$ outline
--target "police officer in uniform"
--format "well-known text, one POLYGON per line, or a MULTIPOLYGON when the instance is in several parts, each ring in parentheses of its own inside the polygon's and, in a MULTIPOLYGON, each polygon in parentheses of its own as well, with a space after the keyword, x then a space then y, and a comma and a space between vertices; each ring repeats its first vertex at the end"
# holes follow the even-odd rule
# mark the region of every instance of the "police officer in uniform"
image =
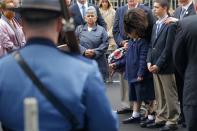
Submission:
MULTIPOLYGON (((21 6, 14 10, 20 12, 23 27, 27 41, 26 46, 22 49, 19 52, 34 73, 47 89, 55 95, 58 100, 64 104, 72 113, 79 122, 81 128, 86 127, 87 130, 92 131, 118 131, 117 120, 114 115, 105 94, 104 84, 101 78, 96 62, 87 59, 82 57, 77 54, 65 54, 56 47, 59 33, 62 27, 62 21, 60 4, 58 0, 23 0, 21 6)), ((0 120, 5 127, 15 131, 20 131, 24 130, 24 115, 23 102, 26 97, 34 97, 38 100, 39 116, 39 131, 71 131, 72 125, 68 117, 66 120, 61 113, 51 103, 36 87, 36 86, 22 69, 11 54, 6 56, 0 60, 0 120)))

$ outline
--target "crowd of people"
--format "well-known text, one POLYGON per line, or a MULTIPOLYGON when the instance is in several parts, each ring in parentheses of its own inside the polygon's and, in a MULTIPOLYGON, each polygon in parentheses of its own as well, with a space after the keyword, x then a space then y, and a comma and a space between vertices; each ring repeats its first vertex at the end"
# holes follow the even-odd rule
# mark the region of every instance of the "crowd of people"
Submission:
MULTIPOLYGON (((131 116, 127 119, 123 120, 123 124, 134 123, 140 123, 141 127, 152 128, 160 128, 160 131, 169 131, 178 129, 177 125, 181 123, 183 127, 187 126, 189 131, 195 130, 195 124, 193 124, 195 118, 191 117, 191 114, 195 112, 195 102, 191 103, 191 97, 185 86, 188 88, 189 81, 185 82, 184 80, 186 73, 188 59, 187 45, 190 41, 191 37, 184 38, 182 34, 191 36, 190 34, 182 33, 186 30, 182 30, 179 24, 188 16, 196 14, 195 7, 195 1, 189 0, 179 0, 179 6, 173 13, 168 11, 170 8, 169 1, 165 0, 153 0, 153 7, 152 11, 146 7, 137 0, 128 0, 128 4, 117 9, 113 30, 113 35, 117 45, 126 48, 127 50, 126 56, 122 59, 109 65, 115 70, 121 68, 124 64, 125 71, 123 74, 128 82, 128 86, 121 86, 123 93, 123 98, 129 93, 129 103, 116 112, 119 114, 125 113, 133 111, 131 116), (134 15, 134 8, 142 9, 145 12, 148 23, 148 27, 143 29, 146 22, 142 19, 140 14, 134 15), (140 107, 142 101, 147 105, 148 112, 145 116, 145 118, 140 116, 140 107), (154 84, 154 94, 152 91, 150 80, 146 84, 147 76, 146 69, 152 74, 152 80, 154 84), (148 52, 145 46, 147 42, 149 46, 148 52), (181 60, 180 56, 184 56, 185 60, 181 60), (185 49, 183 53, 178 49, 185 49), (184 100, 185 96, 187 99, 187 104, 184 100), (129 88, 129 92, 124 92, 128 90, 124 88, 129 88), (127 109, 130 105, 131 110, 127 109), (184 43, 184 47, 180 44, 184 43), (146 34, 143 36, 143 31, 146 34), (187 93, 187 98, 185 94, 185 93, 187 93), (189 114, 186 116, 183 114, 189 114), (143 24, 140 22, 144 21, 143 24), (174 62, 173 59, 173 54, 174 56, 174 62), (185 116, 186 118, 186 124, 185 121, 185 116)), ((191 17, 186 20, 190 21, 191 17)), ((135 11, 139 13, 141 11, 135 11)), ((189 55, 191 58, 192 54, 189 55)))
POLYGON ((115 10, 109 0, 102 0, 96 1, 97 5, 89 3, 87 0, 65 0, 64 2, 69 10, 69 13, 73 19, 74 28, 72 32, 77 38, 76 43, 70 43, 69 38, 60 38, 62 35, 62 28, 65 23, 62 23, 63 11, 58 0, 23 0, 19 6, 19 1, 11 0, 1 0, 0 39, 0 109, 0 121, 4 131, 17 130, 15 131, 24 130, 24 115, 23 102, 26 97, 34 97, 38 100, 39 110, 39 130, 71 130, 114 131, 118 131, 118 122, 116 114, 132 113, 130 117, 122 121, 123 124, 139 123, 142 128, 160 128, 159 131, 173 131, 178 129, 178 124, 182 124, 183 127, 187 127, 188 131, 195 131, 197 127, 195 123, 197 119, 196 110, 196 91, 195 87, 196 65, 196 47, 195 42, 197 41, 195 24, 197 21, 196 13, 197 9, 197 0, 178 0, 179 6, 171 13, 169 0, 154 0, 152 10, 140 0, 127 0, 127 4, 122 6, 115 10), (105 86, 104 82, 111 81, 112 73, 109 71, 115 72, 117 71, 119 75, 121 92, 121 108, 116 111, 112 110, 105 94, 105 86), (34 73, 38 79, 46 88, 47 92, 51 92, 55 96, 56 102, 61 103, 65 109, 72 113, 72 118, 65 118, 58 106, 36 88, 37 85, 35 81, 26 76, 15 57, 21 56, 25 62, 34 73), (108 63, 107 56, 117 50, 118 48, 122 56, 112 63, 108 63), (58 48, 59 43, 59 39, 63 40, 63 44, 68 45, 68 50, 64 51, 58 48), (140 111, 142 105, 145 105, 147 112, 141 115, 140 111), (72 52, 72 48, 75 48, 75 52, 72 52))

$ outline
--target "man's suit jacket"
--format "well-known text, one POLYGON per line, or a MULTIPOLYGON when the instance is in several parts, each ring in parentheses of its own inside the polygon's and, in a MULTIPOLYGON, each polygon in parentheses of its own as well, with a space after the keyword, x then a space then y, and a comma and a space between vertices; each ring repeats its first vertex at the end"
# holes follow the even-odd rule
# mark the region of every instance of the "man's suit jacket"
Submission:
POLYGON ((176 40, 174 44, 173 53, 173 58, 175 65, 176 68, 184 80, 183 103, 185 105, 193 105, 197 106, 197 81, 196 79, 197 77, 197 32, 196 34, 197 28, 197 24, 196 26, 197 20, 197 16, 193 15, 186 18, 181 21, 178 22, 178 32, 176 36, 176 40))
MULTIPOLYGON (((80 25, 84 25, 85 23, 85 21, 82 16, 78 5, 77 3, 76 3, 72 5, 70 9, 71 15, 72 16, 74 20, 75 28, 80 25)), ((98 7, 92 4, 88 4, 88 6, 94 6, 97 12, 97 18, 98 16, 97 21, 97 23, 101 26, 103 26, 106 30, 106 24, 104 20, 101 15, 99 10, 98 7)))
MULTIPOLYGON (((196 14, 193 3, 192 3, 187 10, 184 16, 182 17, 186 17, 191 15, 195 15, 196 14)), ((180 16, 182 8, 180 5, 177 9, 176 7, 176 9, 173 16, 174 17, 178 19, 180 18, 180 16)))
POLYGON ((173 24, 175 23, 169 25, 163 24, 162 24, 161 28, 156 38, 156 30, 157 26, 156 23, 153 27, 152 35, 151 40, 151 48, 149 48, 147 59, 147 62, 152 64, 153 65, 157 65, 159 68, 159 74, 170 74, 174 73, 174 71, 172 59, 172 48, 174 41, 175 38, 176 24, 173 24))
MULTIPOLYGON (((117 9, 114 22, 113 30, 113 34, 116 44, 120 47, 121 47, 120 42, 124 40, 128 40, 129 39, 127 35, 125 34, 124 29, 124 24, 123 19, 124 21, 124 16, 128 9, 128 5, 124 5, 126 6, 123 6, 117 9)), ((148 7, 143 5, 144 4, 139 4, 137 8, 140 8, 144 10, 147 14, 148 21, 149 25, 147 31, 147 40, 150 41, 151 34, 153 25, 155 22, 155 20, 152 14, 152 12, 148 7)))

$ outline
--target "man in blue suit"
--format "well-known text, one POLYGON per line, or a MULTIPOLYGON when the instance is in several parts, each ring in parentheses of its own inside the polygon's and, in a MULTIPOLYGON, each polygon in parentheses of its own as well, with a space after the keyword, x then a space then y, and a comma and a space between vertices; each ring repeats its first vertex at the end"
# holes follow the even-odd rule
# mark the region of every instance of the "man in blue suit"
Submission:
MULTIPOLYGON (((128 10, 128 9, 135 8, 140 8, 144 10, 146 12, 148 20, 148 26, 146 36, 147 41, 150 41, 153 24, 155 23, 155 19, 154 18, 151 10, 146 6, 143 6, 145 5, 139 3, 139 0, 128 0, 128 4, 118 8, 116 11, 116 12, 113 29, 113 34, 115 41, 118 46, 118 47, 122 47, 126 45, 129 38, 125 32, 123 24, 124 26, 123 19, 124 21, 124 16, 128 10)), ((127 106, 128 108, 130 104, 129 105, 127 97, 128 93, 128 89, 127 82, 126 83, 123 79, 123 75, 121 72, 120 76, 121 84, 121 92, 122 105, 124 106, 123 109, 118 110, 118 113, 124 113, 128 112, 127 110, 127 106)))
MULTIPOLYGON (((84 58, 78 54, 71 54, 62 52, 56 47, 59 33, 60 33, 62 26, 61 10, 59 2, 56 0, 23 0, 20 8, 14 10, 18 11, 21 14, 23 26, 27 41, 26 47, 25 47, 19 51, 20 54, 37 77, 50 92, 73 114, 72 120, 74 117, 78 122, 78 127, 84 127, 89 131, 118 131, 117 121, 113 114, 106 96, 103 82, 96 63, 95 62, 84 58)), ((28 76, 24 72, 12 55, 8 55, 0 60, 0 120, 4 126, 14 131, 24 131, 24 113, 23 102, 26 97, 35 97, 38 102, 39 126, 39 131, 70 131, 74 124, 71 124, 70 118, 62 115, 40 91, 28 76)), ((76 48, 78 48, 76 43, 76 48)))
POLYGON ((135 8, 140 8, 144 10, 147 14, 148 22, 148 27, 146 37, 148 41, 150 41, 151 35, 150 36, 152 28, 154 23, 155 23, 155 19, 154 18, 151 10, 146 6, 142 4, 141 5, 138 1, 140 0, 128 0, 128 4, 124 6, 118 8, 116 12, 114 24, 113 29, 113 33, 116 44, 120 47, 124 46, 124 45, 126 41, 124 40, 128 40, 128 36, 125 34, 123 24, 123 20, 124 16, 128 9, 135 8))
POLYGON ((97 12, 97 24, 104 27, 106 30, 106 24, 103 18, 102 17, 98 7, 97 6, 87 2, 87 0, 77 0, 76 3, 73 4, 70 9, 72 17, 73 17, 75 26, 76 27, 80 25, 84 25, 85 24, 85 20, 84 19, 85 13, 88 7, 90 6, 94 6, 97 12))

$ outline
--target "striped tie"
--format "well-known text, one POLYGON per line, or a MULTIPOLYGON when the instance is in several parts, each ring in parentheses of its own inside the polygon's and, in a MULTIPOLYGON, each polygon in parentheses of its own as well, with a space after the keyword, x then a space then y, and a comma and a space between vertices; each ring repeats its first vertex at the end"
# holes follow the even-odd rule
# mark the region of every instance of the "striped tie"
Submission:
POLYGON ((156 39, 157 37, 161 27, 162 23, 157 23, 156 34, 156 39))
POLYGON ((84 19, 85 15, 85 7, 86 6, 82 5, 82 16, 84 19))
POLYGON ((180 20, 183 19, 184 15, 185 15, 186 9, 182 8, 180 15, 180 20))

